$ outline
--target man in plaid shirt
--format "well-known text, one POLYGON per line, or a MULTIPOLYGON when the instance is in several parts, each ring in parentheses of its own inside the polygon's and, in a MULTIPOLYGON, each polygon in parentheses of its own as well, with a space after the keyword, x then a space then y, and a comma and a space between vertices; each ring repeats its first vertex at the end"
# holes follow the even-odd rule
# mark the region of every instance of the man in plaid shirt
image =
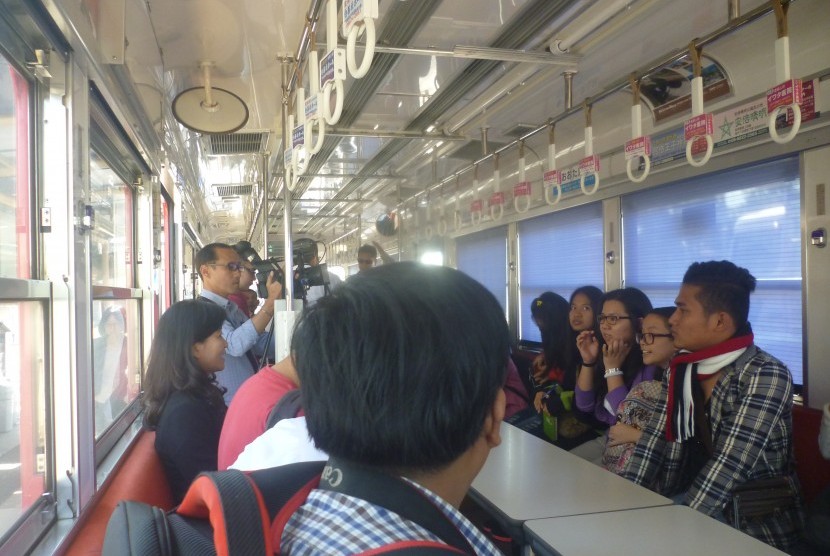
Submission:
POLYGON ((748 318, 750 293, 755 289, 755 278, 746 270, 725 260, 691 264, 685 275, 670 322, 675 345, 680 350, 663 380, 663 389, 655 411, 634 451, 624 476, 720 520, 730 517, 733 489, 755 479, 785 477, 795 497, 795 503, 737 524, 741 530, 771 545, 785 549, 797 542, 803 521, 803 512, 792 450, 792 376, 784 364, 755 345, 748 318))
POLYGON ((509 333, 500 304, 482 285, 462 273, 449 268, 404 262, 368 269, 307 309, 296 326, 292 343, 309 433, 317 447, 330 455, 322 480, 288 521, 278 543, 281 554, 356 554, 394 546, 429 546, 447 551, 450 543, 463 553, 497 556, 501 554, 457 509, 492 448, 500 443, 499 429, 505 410, 504 385, 509 347, 509 333), (378 489, 425 501, 436 520, 448 526, 449 534, 404 513, 415 504, 406 503, 399 508, 367 500, 342 486, 350 480, 368 475, 365 482, 378 489))

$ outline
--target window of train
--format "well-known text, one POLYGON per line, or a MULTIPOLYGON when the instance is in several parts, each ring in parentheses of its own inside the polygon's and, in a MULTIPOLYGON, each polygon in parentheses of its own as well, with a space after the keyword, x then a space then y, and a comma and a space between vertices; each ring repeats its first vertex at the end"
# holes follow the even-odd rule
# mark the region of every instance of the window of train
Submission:
POLYGON ((22 517, 30 513, 50 487, 47 472, 48 453, 47 408, 46 337, 46 309, 49 297, 49 285, 34 287, 31 282, 0 278, 0 382, 0 537, 11 531, 22 517), (37 289, 41 290, 42 299, 14 299, 16 290, 28 297, 37 289))
POLYGON ((137 396, 140 388, 140 362, 138 341, 140 337, 139 300, 130 298, 133 281, 133 218, 132 189, 94 149, 90 149, 90 186, 95 215, 95 224, 90 237, 91 246, 90 259, 93 290, 93 394, 96 438, 100 438, 137 396))
MULTIPOLYGON (((94 223, 90 236, 90 269, 92 296, 92 390, 89 402, 93 406, 96 465, 101 462, 139 413, 138 397, 141 389, 142 362, 143 292, 136 288, 136 249, 137 225, 134 183, 141 173, 140 158, 134 151, 125 133, 114 119, 96 89, 90 88, 90 145, 89 156, 91 201, 94 209, 94 223)), ((158 279, 163 280, 164 269, 159 268, 158 279)), ((157 252, 151 255, 160 264, 157 252)), ((153 252, 149 244, 144 252, 153 252)))
POLYGON ((683 275, 690 262, 727 259, 747 269, 757 278, 757 288, 751 299, 750 318, 757 344, 787 364, 796 384, 802 384, 802 295, 799 167, 797 158, 788 158, 691 179, 622 197, 625 285, 641 288, 656 306, 673 305, 683 275))
POLYGON ((133 267, 132 263, 133 235, 133 222, 132 189, 111 167, 109 163, 94 149, 90 149, 90 187, 95 221, 91 236, 91 280, 93 285, 121 287, 133 287, 133 267))
POLYGON ((602 289, 604 280, 603 267, 603 236, 602 204, 597 202, 523 221, 518 224, 520 307, 519 305, 520 323, 519 337, 523 340, 541 342, 540 332, 533 322, 530 307, 532 300, 548 290, 556 293, 568 300, 575 289, 584 285, 593 285, 602 289))
POLYGON ((456 257, 458 270, 464 272, 484 285, 497 299, 507 314, 507 228, 503 226, 458 238, 456 244, 456 257))
POLYGON ((18 6, 3 4, 0 8, 0 88, 0 533, 1 553, 23 553, 55 516, 52 493, 53 483, 50 414, 49 323, 51 292, 49 283, 32 279, 33 241, 31 198, 33 190, 32 116, 32 105, 35 101, 35 80, 23 71, 25 59, 21 58, 22 44, 12 43, 24 32, 14 27, 7 9, 18 6), (5 52, 15 52, 6 58, 5 52))
POLYGON ((0 276, 14 278, 30 278, 29 205, 30 182, 29 177, 29 101, 30 95, 29 82, 0 54, 0 276))

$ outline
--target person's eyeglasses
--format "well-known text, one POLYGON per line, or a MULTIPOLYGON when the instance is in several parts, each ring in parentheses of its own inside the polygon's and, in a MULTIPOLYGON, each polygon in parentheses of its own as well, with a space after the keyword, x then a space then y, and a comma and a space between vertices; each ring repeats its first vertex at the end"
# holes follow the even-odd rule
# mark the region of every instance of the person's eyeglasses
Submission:
POLYGON ((254 275, 256 271, 252 268, 242 267, 242 271, 249 273, 249 274, 254 275))
POLYGON ((218 266, 226 267, 229 271, 234 272, 246 270, 242 263, 236 262, 231 262, 229 263, 210 263, 207 265, 215 267, 218 266))
POLYGON ((656 338, 664 337, 669 338, 673 338, 673 335, 670 333, 663 333, 665 334, 657 333, 637 333, 635 336, 637 343, 643 343, 646 345, 653 345, 655 337, 656 338))
POLYGON ((361 264, 366 265, 370 265, 374 264, 374 260, 366 259, 358 259, 358 263, 361 264))
POLYGON ((603 324, 607 321, 609 325, 614 325, 621 319, 627 319, 631 320, 633 318, 629 316, 623 316, 612 314, 608 315, 602 314, 597 315, 597 320, 599 324, 603 324))

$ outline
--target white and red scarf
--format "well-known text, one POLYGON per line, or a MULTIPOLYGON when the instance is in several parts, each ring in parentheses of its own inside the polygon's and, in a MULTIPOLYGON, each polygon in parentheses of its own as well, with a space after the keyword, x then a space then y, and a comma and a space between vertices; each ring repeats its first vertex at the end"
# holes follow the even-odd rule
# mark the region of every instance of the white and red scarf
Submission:
POLYGON ((665 435, 668 441, 683 442, 693 437, 695 433, 694 403, 692 393, 692 377, 702 382, 736 360, 753 342, 753 333, 747 335, 734 337, 724 342, 696 352, 682 352, 671 360, 669 378, 667 406, 667 417, 665 435))

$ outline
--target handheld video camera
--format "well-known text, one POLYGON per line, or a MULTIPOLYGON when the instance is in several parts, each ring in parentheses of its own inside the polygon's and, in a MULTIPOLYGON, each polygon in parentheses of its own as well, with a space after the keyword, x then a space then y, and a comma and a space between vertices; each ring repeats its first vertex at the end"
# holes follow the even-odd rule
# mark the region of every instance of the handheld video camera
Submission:
POLYGON ((233 246, 234 250, 238 253, 240 257, 252 264, 255 270, 258 283, 258 296, 261 298, 268 298, 268 292, 266 286, 268 275, 274 271, 275 279, 285 286, 285 277, 283 272, 277 263, 282 262, 279 258, 273 257, 263 260, 253 248, 249 242, 242 240, 233 246))
POLYGON ((300 238, 294 242, 293 257, 295 277, 295 286, 294 291, 297 292, 297 296, 305 299, 308 288, 315 286, 324 286, 327 296, 330 281, 326 263, 322 263, 311 266, 311 261, 318 256, 317 244, 313 239, 307 238, 300 238))
MULTIPOLYGON (((326 264, 309 265, 317 255, 317 246, 315 241, 309 238, 301 238, 294 243, 293 255, 294 275, 294 291, 297 298, 305 299, 308 288, 314 286, 324 286, 328 292, 330 281, 326 264)), ((258 283, 258 295, 264 299, 268 295, 266 284, 268 274, 273 271, 277 280, 285 287, 285 276, 278 263, 283 262, 284 258, 272 257, 263 261, 248 241, 241 241, 234 245, 234 250, 245 260, 249 262, 254 266, 258 283)))

